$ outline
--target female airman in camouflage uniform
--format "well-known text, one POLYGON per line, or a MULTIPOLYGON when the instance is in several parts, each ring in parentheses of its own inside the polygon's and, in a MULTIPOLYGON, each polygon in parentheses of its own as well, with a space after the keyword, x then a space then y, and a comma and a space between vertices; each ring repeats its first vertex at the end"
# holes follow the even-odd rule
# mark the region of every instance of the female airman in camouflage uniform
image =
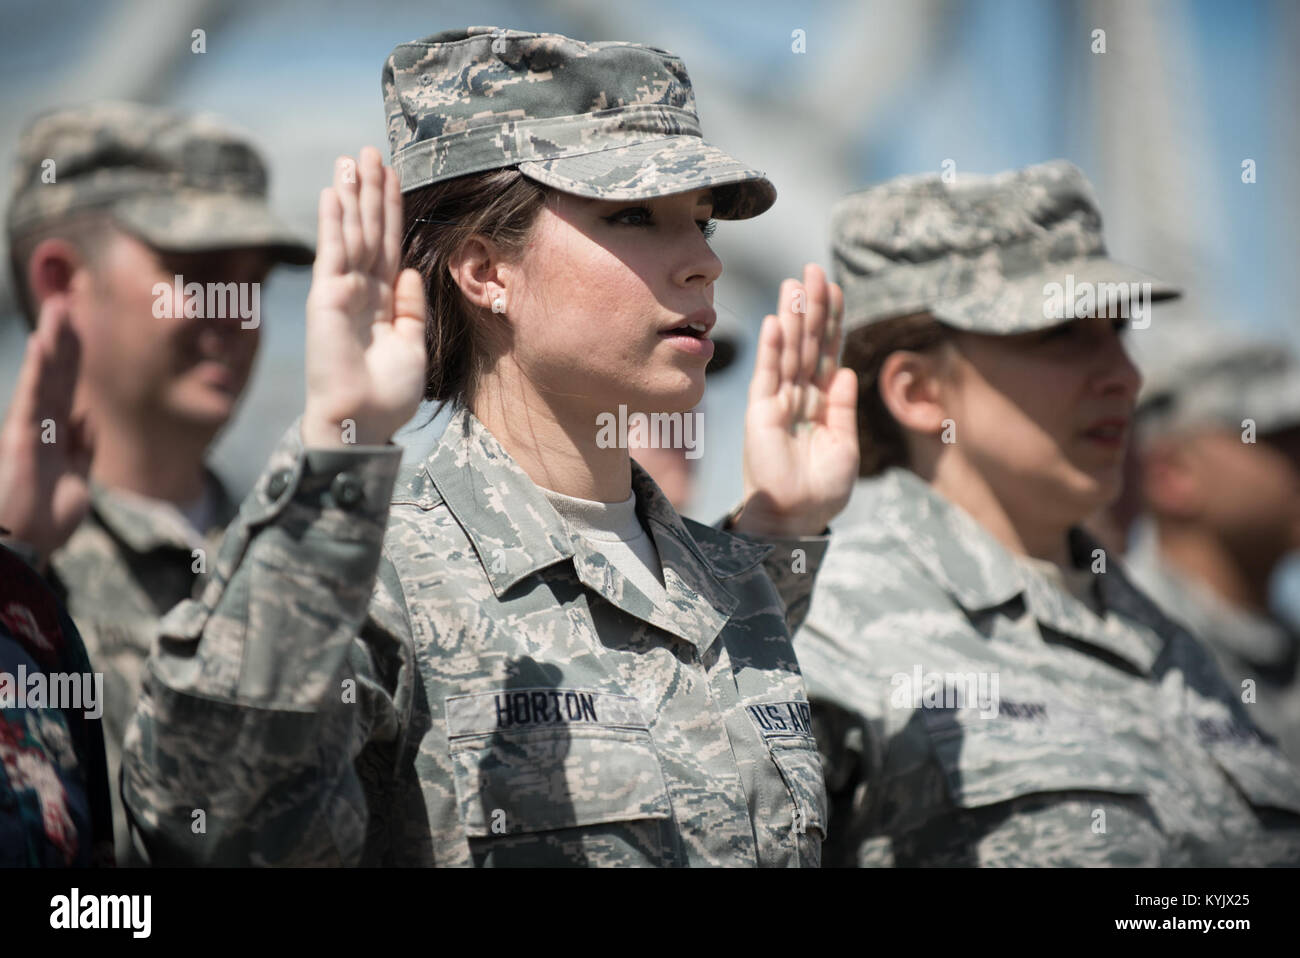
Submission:
POLYGON ((308 306, 307 407, 230 529, 210 588, 167 618, 129 738, 124 796, 154 862, 681 865, 818 865, 826 815, 822 775, 791 640, 808 602, 829 519, 844 505, 857 467, 854 375, 836 369, 839 293, 814 266, 783 287, 780 314, 765 321, 747 418, 746 501, 728 522, 751 539, 683 520, 600 423, 604 414, 690 411, 703 389, 717 260, 706 242, 710 218, 745 219, 766 210, 776 195, 767 179, 702 140, 682 62, 655 48, 472 27, 396 47, 383 77, 394 170, 385 171, 375 150, 341 162, 320 206, 319 248, 308 306), (453 415, 431 456, 400 476, 391 437, 421 397, 452 403, 453 415))
POLYGON ((1174 291, 1107 256, 1092 188, 1074 166, 1055 162, 995 176, 908 176, 842 199, 833 217, 835 264, 846 295, 846 363, 862 376, 863 478, 836 532, 798 648, 809 690, 833 808, 827 863, 921 865, 1111 865, 1295 863, 1300 855, 1300 792, 1294 771, 1262 736, 1203 648, 1132 586, 1120 564, 1079 526, 1120 491, 1125 442, 1140 381, 1119 336, 1130 323, 1135 337, 1151 322, 1150 303, 1174 291))

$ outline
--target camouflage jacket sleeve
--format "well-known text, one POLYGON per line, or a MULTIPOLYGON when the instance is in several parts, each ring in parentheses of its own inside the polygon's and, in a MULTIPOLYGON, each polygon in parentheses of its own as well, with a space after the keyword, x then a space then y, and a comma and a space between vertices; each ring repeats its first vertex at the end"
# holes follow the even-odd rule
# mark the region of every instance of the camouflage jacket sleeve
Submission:
POLYGON ((830 534, 800 537, 755 537, 740 532, 731 525, 734 511, 713 524, 716 528, 772 548, 762 562, 766 573, 776 588, 784 604, 786 622, 791 636, 795 635, 807 615, 815 582, 830 541, 830 534))
POLYGON ((367 808, 354 760, 372 739, 398 737, 389 671, 377 665, 374 642, 361 640, 367 631, 403 628, 401 611, 368 620, 400 449, 396 446, 303 451, 296 423, 280 444, 225 536, 215 568, 199 599, 182 602, 163 621, 124 747, 123 797, 136 831, 153 864, 351 864, 359 861, 367 832, 367 808))
POLYGON ((876 799, 888 734, 881 700, 889 687, 886 679, 862 672, 861 665, 845 652, 852 647, 851 635, 833 624, 836 620, 826 614, 828 603, 822 589, 796 640, 797 653, 812 709, 813 730, 822 764, 830 808, 827 839, 823 846, 823 867, 857 867, 859 848, 870 836, 870 809, 876 799))

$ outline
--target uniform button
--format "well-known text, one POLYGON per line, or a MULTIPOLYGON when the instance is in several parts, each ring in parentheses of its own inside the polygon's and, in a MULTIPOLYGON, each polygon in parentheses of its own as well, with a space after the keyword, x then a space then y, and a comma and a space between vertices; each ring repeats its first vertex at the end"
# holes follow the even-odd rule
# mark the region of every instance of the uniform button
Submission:
POLYGON ((270 478, 266 487, 265 494, 269 500, 274 501, 278 499, 289 486, 291 479, 291 471, 287 469, 276 471, 270 478))
POLYGON ((331 485, 331 494, 336 504, 342 509, 350 509, 358 504, 363 498, 363 487, 361 481, 354 473, 344 472, 336 476, 331 485))

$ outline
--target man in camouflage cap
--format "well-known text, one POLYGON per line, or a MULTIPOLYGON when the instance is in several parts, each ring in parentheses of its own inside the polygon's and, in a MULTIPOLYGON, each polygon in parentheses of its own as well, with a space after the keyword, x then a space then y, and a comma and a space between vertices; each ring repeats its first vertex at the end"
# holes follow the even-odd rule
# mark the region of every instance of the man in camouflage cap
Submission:
MULTIPOLYGON (((308 400, 301 427, 288 434, 228 535, 206 591, 168 616, 128 738, 123 791, 151 855, 177 863, 525 865, 817 865, 825 820, 824 786, 791 637, 806 608, 826 538, 790 524, 775 549, 679 517, 645 473, 627 462, 631 505, 651 530, 663 578, 643 589, 610 549, 576 531, 557 491, 542 488, 516 455, 524 444, 501 438, 476 414, 506 398, 499 390, 478 406, 459 388, 427 397, 456 403, 432 455, 398 473, 400 450, 380 445, 411 413, 400 407, 358 425, 358 445, 335 444, 337 403, 318 425, 310 375, 320 342, 314 301, 342 244, 329 241, 342 211, 369 197, 376 213, 395 214, 394 177, 365 149, 359 190, 339 180, 322 197, 320 256, 308 308, 308 400), (190 828, 195 807, 206 809, 206 833, 190 828)), ((716 188, 714 216, 749 217, 772 203, 768 181, 700 140, 686 71, 675 57, 654 48, 473 27, 397 46, 383 72, 393 160, 406 193, 447 178, 489 173, 454 186, 475 198, 501 169, 499 195, 534 176, 566 195, 542 199, 593 214, 569 194, 644 201, 662 196, 675 222, 672 242, 639 231, 625 248, 656 262, 635 275, 649 290, 690 269, 702 293, 715 259, 697 235, 696 189, 716 188)), ((430 376, 423 344, 439 305, 409 292, 431 278, 392 270, 360 276, 351 259, 345 276, 412 305, 393 320, 389 343, 404 330, 420 347, 418 380, 430 376)), ((510 262, 523 273, 539 258, 564 258, 571 233, 541 204, 527 254, 510 262)), ((381 219, 384 244, 406 233, 406 264, 423 236, 408 224, 381 219)), ((492 313, 458 286, 451 293, 485 323, 492 313)), ((544 414, 520 401, 509 412, 519 422, 540 423, 544 414)), ((618 258, 592 284, 632 276, 618 258)), ((806 311, 825 320, 831 289, 806 311)), ((658 344, 634 355, 662 368, 658 344)), ((553 313, 538 307, 512 331, 553 313)), ((613 243, 595 233, 593 259, 613 243)), ((599 311, 574 294, 567 307, 599 311)), ((465 221, 430 218, 454 231, 465 221)))
MULTIPOLYGON (((28 324, 69 323, 81 345, 73 420, 54 424, 66 449, 82 434, 72 426, 87 420, 94 435, 90 514, 68 538, 37 520, 38 508, 17 516, 13 499, 0 519, 49 569, 86 641, 91 660, 105 680, 104 728, 113 789, 119 863, 130 859, 125 820, 117 788, 121 741, 160 616, 190 593, 236 508, 204 460, 207 449, 234 411, 256 357, 261 283, 274 263, 308 264, 313 254, 267 207, 267 172, 259 153, 242 134, 213 119, 123 101, 50 111, 32 121, 21 138, 6 221, 13 284, 28 324)), ((30 485, 55 498, 33 471, 30 485)))
POLYGON ((1175 291, 1107 256, 1092 188, 1073 165, 1055 162, 995 176, 906 177, 845 197, 834 209, 832 241, 838 280, 845 286, 845 360, 860 376, 859 421, 865 476, 839 521, 797 646, 833 806, 825 862, 866 865, 1136 865, 1294 861, 1300 858, 1300 786, 1283 758, 1264 743, 1204 650, 1142 595, 1077 525, 1120 480, 1125 414, 1136 400, 1139 380, 1110 318, 1126 310, 1136 326, 1149 323, 1146 305, 1175 291))
POLYGON ((1300 634, 1271 609, 1269 590, 1273 575, 1287 555, 1300 548, 1300 361, 1288 344, 1230 334, 1205 322, 1174 337, 1152 338, 1152 348, 1138 351, 1147 378, 1138 412, 1138 452, 1140 499, 1146 508, 1126 559, 1136 580, 1166 611, 1210 645, 1226 677, 1258 724, 1277 738, 1293 763, 1300 763, 1300 634))

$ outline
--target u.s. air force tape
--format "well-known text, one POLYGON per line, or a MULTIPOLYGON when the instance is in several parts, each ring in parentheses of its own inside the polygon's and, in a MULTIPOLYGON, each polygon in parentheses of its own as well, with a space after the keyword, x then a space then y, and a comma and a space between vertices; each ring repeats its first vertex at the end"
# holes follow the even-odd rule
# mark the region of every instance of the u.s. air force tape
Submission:
POLYGON ((528 688, 495 691, 447 697, 446 712, 449 736, 481 734, 506 729, 522 729, 553 726, 587 726, 646 729, 647 725, 635 697, 586 689, 528 688))
POLYGON ((809 739, 813 738, 809 703, 805 701, 784 701, 786 702, 763 703, 746 706, 747 711, 755 723, 764 739, 796 736, 809 739))

